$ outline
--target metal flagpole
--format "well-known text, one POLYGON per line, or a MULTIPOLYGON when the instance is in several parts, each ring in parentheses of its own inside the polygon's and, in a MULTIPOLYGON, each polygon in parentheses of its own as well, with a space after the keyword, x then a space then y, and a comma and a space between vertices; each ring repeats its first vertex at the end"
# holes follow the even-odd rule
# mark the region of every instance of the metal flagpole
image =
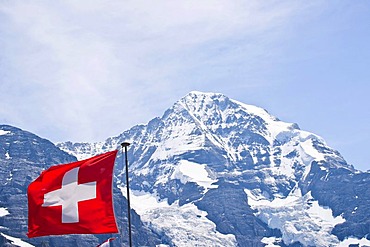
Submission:
POLYGON ((131 224, 130 207, 130 202, 129 185, 128 167, 127 149, 127 147, 131 144, 127 142, 123 142, 122 144, 121 142, 122 150, 123 153, 123 147, 125 150, 125 157, 126 173, 126 177, 127 193, 128 211, 128 219, 129 237, 129 246, 132 247, 132 243, 131 228, 131 224))

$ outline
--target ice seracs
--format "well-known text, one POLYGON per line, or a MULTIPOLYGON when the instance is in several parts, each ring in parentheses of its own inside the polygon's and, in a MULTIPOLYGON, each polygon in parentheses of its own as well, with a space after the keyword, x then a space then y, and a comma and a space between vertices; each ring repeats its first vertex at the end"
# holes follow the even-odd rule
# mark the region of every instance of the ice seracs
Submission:
POLYGON ((295 188, 290 195, 284 198, 276 198, 272 200, 269 200, 263 197, 259 191, 253 191, 246 189, 245 191, 248 196, 248 204, 254 209, 256 209, 256 215, 269 225, 272 228, 279 229, 282 233, 282 238, 285 244, 292 244, 297 241, 306 246, 310 246, 311 245, 324 247, 337 245, 340 242, 336 236, 331 234, 331 231, 335 225, 345 222, 345 219, 340 216, 334 217, 331 209, 320 206, 316 200, 315 201, 310 192, 303 196, 299 188, 295 188))

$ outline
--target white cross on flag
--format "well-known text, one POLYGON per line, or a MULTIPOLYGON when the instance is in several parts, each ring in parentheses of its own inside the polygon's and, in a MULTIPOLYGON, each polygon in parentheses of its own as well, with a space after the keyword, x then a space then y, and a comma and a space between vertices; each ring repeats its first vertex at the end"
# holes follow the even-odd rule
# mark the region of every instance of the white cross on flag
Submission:
POLYGON ((53 166, 46 170, 33 182, 28 186, 28 234, 28 238, 50 235, 79 234, 117 233, 118 231, 114 215, 112 196, 112 186, 113 168, 117 150, 115 150, 84 160, 62 165, 53 166))

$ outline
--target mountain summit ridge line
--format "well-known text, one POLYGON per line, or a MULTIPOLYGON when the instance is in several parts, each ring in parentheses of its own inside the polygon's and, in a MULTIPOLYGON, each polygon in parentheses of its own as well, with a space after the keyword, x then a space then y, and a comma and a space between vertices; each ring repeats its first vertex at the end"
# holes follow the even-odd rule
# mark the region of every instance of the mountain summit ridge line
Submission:
MULTIPOLYGON (((77 143, 67 142, 57 144, 58 148, 46 140, 42 141, 30 133, 4 125, 0 126, 0 176, 1 189, 6 193, 0 200, 0 208, 6 208, 10 214, 1 217, 6 227, 13 229, 12 223, 24 226, 25 216, 15 217, 14 212, 19 212, 13 200, 6 200, 14 192, 20 200, 24 200, 24 188, 36 175, 38 171, 55 162, 76 157, 82 159, 118 148, 124 140, 132 143, 128 151, 131 194, 133 198, 132 206, 138 231, 133 237, 142 244, 153 246, 160 243, 167 246, 344 246, 348 243, 370 245, 370 173, 357 170, 319 136, 300 129, 297 124, 284 122, 271 115, 264 109, 239 102, 219 93, 205 93, 193 91, 176 102, 159 117, 154 118, 147 123, 134 126, 118 135, 100 142, 88 143, 77 143), (23 167, 30 167, 29 175, 18 171, 23 162, 27 162, 23 167), (43 150, 50 150, 55 155, 53 159, 43 150), (11 174, 6 170, 13 166, 11 174)), ((119 199, 115 205, 118 210, 125 202, 125 173, 120 154, 115 163, 115 198, 119 199)), ((79 242, 76 236, 76 240, 64 239, 64 243, 79 242)), ((120 220, 125 224, 125 215, 121 213, 120 220)), ((51 246, 59 246, 57 241, 51 246)), ((3 232, 10 235, 11 231, 3 232)), ((94 242, 93 236, 89 241, 94 242)))

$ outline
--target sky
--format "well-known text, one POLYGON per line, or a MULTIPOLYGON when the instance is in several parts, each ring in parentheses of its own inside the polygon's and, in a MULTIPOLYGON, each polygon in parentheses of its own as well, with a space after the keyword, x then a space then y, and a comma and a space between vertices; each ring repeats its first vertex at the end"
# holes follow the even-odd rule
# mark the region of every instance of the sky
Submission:
POLYGON ((314 1, 206 1, 148 1, 94 0, 34 1, 0 0, 0 124, 9 124, 23 129, 55 142, 67 141, 82 142, 102 141, 109 137, 117 135, 135 125, 149 122, 153 118, 161 115, 178 100, 191 91, 217 92, 244 103, 262 107, 282 121, 297 123, 301 129, 312 132, 324 138, 328 145, 340 152, 347 161, 358 169, 365 171, 370 169, 369 153, 370 145, 370 2, 364 0, 314 1))

